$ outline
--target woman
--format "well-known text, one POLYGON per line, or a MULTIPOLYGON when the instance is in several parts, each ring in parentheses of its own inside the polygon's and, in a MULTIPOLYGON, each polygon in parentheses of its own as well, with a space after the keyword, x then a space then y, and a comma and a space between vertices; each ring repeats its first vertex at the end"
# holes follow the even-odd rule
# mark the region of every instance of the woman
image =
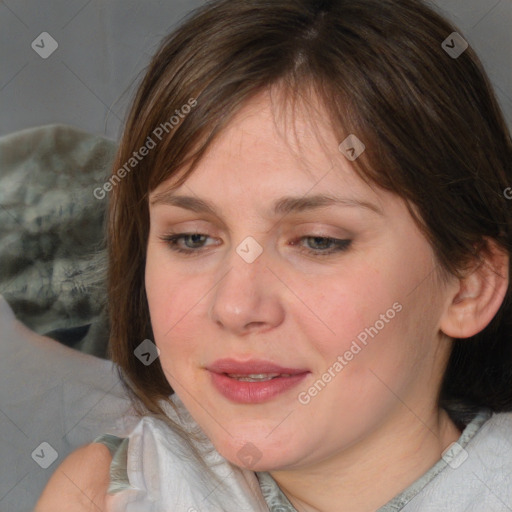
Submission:
POLYGON ((111 353, 142 417, 135 430, 116 436, 105 435, 70 455, 58 468, 41 497, 37 511, 56 510, 97 510, 327 511, 506 510, 512 503, 506 476, 511 470, 512 351, 509 273, 512 238, 510 206, 503 193, 512 181, 512 143, 494 94, 478 58, 455 28, 419 0, 355 0, 323 2, 300 0, 225 0, 206 3, 165 40, 152 62, 131 109, 112 174, 109 224, 111 353))

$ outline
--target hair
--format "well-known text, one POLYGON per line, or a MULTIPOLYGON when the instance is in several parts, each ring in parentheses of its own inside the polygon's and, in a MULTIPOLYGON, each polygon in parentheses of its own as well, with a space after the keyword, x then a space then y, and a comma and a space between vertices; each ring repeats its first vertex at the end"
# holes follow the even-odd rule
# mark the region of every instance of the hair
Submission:
MULTIPOLYGON (((492 241, 508 255, 512 250, 511 210, 503 192, 512 182, 512 140, 486 72, 471 46, 457 58, 450 57, 441 44, 456 28, 430 6, 418 0, 214 0, 193 11, 161 44, 139 87, 127 119, 113 169, 113 177, 151 137, 156 140, 154 129, 165 126, 165 134, 121 181, 113 185, 110 199, 107 238, 109 259, 108 282, 109 315, 111 328, 109 356, 118 364, 120 375, 138 410, 166 419, 160 401, 169 402, 173 393, 158 359, 146 367, 134 355, 134 349, 144 340, 153 338, 144 281, 149 222, 148 194, 171 176, 179 187, 194 170, 207 150, 241 107, 258 94, 275 89, 284 92, 279 98, 291 105, 313 110, 311 98, 317 98, 339 141, 354 133, 367 148, 352 164, 356 173, 369 184, 374 184, 405 199, 413 218, 433 248, 441 274, 460 277, 470 262, 480 261, 492 241), (196 105, 171 128, 169 119, 192 100, 196 105)), ((468 339, 454 339, 437 400, 458 425, 463 425, 483 406, 495 412, 512 411, 512 301, 510 284, 499 311, 484 330, 468 339)))

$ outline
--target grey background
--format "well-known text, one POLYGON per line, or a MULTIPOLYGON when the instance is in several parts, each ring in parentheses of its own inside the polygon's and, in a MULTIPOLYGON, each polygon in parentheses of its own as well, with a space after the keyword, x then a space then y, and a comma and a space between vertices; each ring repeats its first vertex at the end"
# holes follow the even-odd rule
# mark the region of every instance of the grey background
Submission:
MULTIPOLYGON (((24 128, 53 123, 69 124, 95 134, 101 134, 113 139, 119 138, 129 101, 145 67, 163 37, 176 26, 186 13, 204 2, 200 0, 55 0, 7 0, 0 2, 0 136, 24 128), (58 48, 48 59, 43 59, 32 49, 31 44, 42 32, 48 32, 58 43, 58 48)), ((469 43, 479 54, 491 79, 508 122, 512 128, 512 0, 437 0, 434 5, 460 28, 469 43)))

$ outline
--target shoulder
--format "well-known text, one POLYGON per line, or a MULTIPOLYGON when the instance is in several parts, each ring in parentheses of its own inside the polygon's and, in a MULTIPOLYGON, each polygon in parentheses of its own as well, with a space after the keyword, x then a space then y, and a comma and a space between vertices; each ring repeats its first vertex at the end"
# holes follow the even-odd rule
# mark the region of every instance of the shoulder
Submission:
POLYGON ((512 473, 512 412, 502 412, 500 413, 494 413, 492 417, 484 424, 481 430, 481 435, 479 440, 483 447, 483 453, 487 453, 494 458, 502 460, 503 464, 507 466, 509 473, 512 473))
POLYGON ((498 443, 502 447, 501 454, 503 449, 512 450, 512 412, 500 412, 498 413, 492 413, 490 418, 482 424, 482 425, 475 436, 475 443, 484 443, 492 445, 494 443, 498 443))
POLYGON ((104 503, 110 479, 110 465, 113 458, 108 447, 100 443, 94 442, 77 449, 67 456, 53 474, 43 491, 36 505, 35 512, 84 512, 104 510, 104 503))

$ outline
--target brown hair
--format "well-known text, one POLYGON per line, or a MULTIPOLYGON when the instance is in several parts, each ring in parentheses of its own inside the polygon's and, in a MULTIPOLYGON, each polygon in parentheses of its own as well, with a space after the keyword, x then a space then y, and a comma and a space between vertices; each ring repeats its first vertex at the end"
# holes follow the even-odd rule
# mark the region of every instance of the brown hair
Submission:
MULTIPOLYGON (((134 349, 145 339, 153 339, 144 282, 145 256, 149 227, 148 194, 167 178, 178 175, 177 186, 181 185, 198 164, 205 151, 243 104, 263 90, 280 87, 283 100, 312 109, 311 94, 319 98, 340 142, 352 133, 365 143, 366 151, 352 164, 360 177, 408 200, 413 217, 433 247, 441 271, 459 276, 462 269, 486 248, 486 237, 495 240, 509 255, 512 247, 510 205, 502 193, 512 182, 512 145, 510 135, 482 64, 471 47, 454 59, 442 47, 442 43, 456 28, 420 0, 216 0, 196 9, 162 44, 139 87, 124 130, 113 172, 117 172, 150 137, 156 141, 155 128, 165 126, 165 137, 114 186, 110 201, 108 234, 109 266, 110 356, 119 366, 121 376, 141 411, 164 417, 159 401, 173 394, 158 360, 146 367, 134 355, 134 349), (198 103, 171 128, 168 120, 193 99, 198 103)), ((467 340, 455 340, 440 392, 440 403, 460 426, 481 406, 497 411, 512 411, 512 305, 510 287, 497 315, 482 332, 467 340)))

